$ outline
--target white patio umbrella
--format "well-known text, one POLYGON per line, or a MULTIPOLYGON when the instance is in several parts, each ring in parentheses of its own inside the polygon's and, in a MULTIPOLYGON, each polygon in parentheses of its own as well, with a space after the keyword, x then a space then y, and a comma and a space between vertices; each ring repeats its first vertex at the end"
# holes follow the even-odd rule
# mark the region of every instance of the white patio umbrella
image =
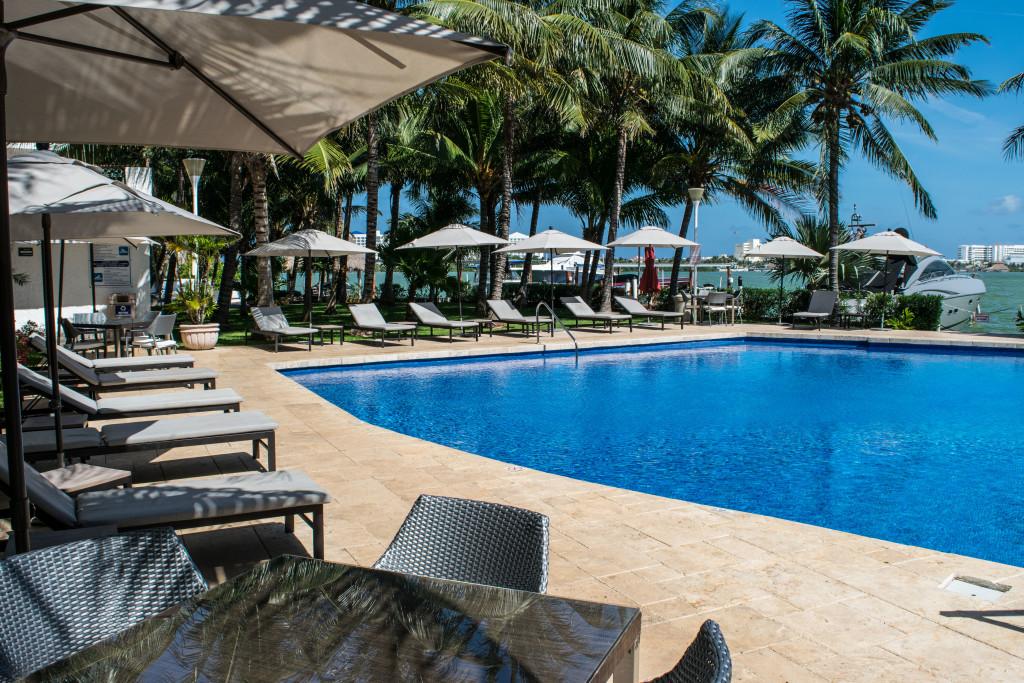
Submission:
MULTIPOLYGON (((0 70, 7 74, 7 88, 0 98, 0 143, 23 141, 150 145, 291 154, 299 157, 323 136, 398 97, 446 75, 506 53, 507 47, 348 0, 100 0, 88 3, 51 0, 5 0, 0 18, 5 50, 0 51, 0 70)), ((13 525, 18 549, 28 549, 28 507, 23 464, 19 401, 6 401, 7 449, 11 465, 13 525)), ((18 394, 12 272, 9 249, 0 249, 0 310, 11 313, 0 316, 0 354, 3 390, 8 397, 18 394)), ((0 245, 10 242, 7 197, 0 192, 0 245)))
POLYGON ((234 232, 103 176, 98 168, 45 151, 36 151, 13 156, 8 161, 8 187, 11 231, 21 240, 39 240, 41 245, 48 364, 53 390, 52 404, 58 459, 63 466, 63 446, 57 358, 57 336, 54 324, 53 270, 50 242, 70 237, 111 239, 115 235, 132 236, 137 239, 147 235, 206 235, 238 236, 234 232))
MULTIPOLYGON (((278 240, 256 248, 246 253, 245 256, 279 256, 306 257, 306 292, 311 290, 311 261, 313 257, 327 258, 354 255, 376 254, 375 251, 315 229, 303 229, 290 234, 278 240)), ((310 326, 313 322, 311 309, 310 310, 310 326)))
MULTIPOLYGON (((939 253, 894 231, 884 231, 870 236, 833 247, 833 249, 855 251, 885 256, 883 271, 883 296, 885 293, 885 286, 887 279, 887 261, 889 255, 901 255, 920 256, 939 255, 939 253)), ((884 328, 884 308, 883 304, 880 328, 884 328)))
POLYGON ((657 226, 644 226, 605 245, 612 248, 637 246, 638 252, 638 285, 641 275, 641 250, 646 247, 663 248, 677 248, 699 246, 696 242, 675 235, 657 226))
POLYGON ((786 258, 821 258, 825 256, 787 236, 780 236, 766 243, 759 245, 748 252, 748 256, 776 258, 782 258, 782 264, 779 289, 779 319, 778 324, 782 325, 783 292, 784 280, 786 273, 786 258))
POLYGON ((483 246, 495 246, 511 244, 509 240, 488 234, 468 226, 460 224, 452 224, 416 239, 409 243, 397 248, 402 249, 416 249, 420 248, 439 249, 454 249, 456 253, 456 262, 458 283, 458 291, 459 319, 462 320, 462 298, 461 294, 462 280, 461 248, 477 248, 483 246))
MULTIPOLYGON (((606 251, 606 247, 568 234, 554 229, 550 228, 515 244, 496 250, 495 253, 548 253, 549 263, 554 255, 582 251, 606 251)), ((553 280, 550 284, 550 308, 553 314, 554 306, 553 297, 554 283, 553 280)), ((552 335, 555 333, 552 325, 552 335)))

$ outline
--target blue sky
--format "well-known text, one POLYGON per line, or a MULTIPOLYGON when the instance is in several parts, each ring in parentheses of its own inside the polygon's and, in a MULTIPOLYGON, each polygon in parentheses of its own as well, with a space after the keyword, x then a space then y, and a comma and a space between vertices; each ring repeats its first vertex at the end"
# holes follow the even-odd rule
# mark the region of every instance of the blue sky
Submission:
MULTIPOLYGON (((959 243, 1024 243, 1024 162, 1004 162, 1001 150, 1002 141, 1015 127, 1024 124, 1024 97, 1001 95, 982 99, 952 98, 918 104, 936 132, 938 143, 908 128, 893 129, 898 141, 937 207, 938 220, 927 220, 915 210, 911 192, 865 162, 855 158, 847 167, 841 180, 843 197, 840 214, 847 221, 855 204, 864 221, 878 224, 874 230, 904 226, 915 239, 953 258, 959 243)), ((998 84, 1024 69, 1024 54, 1019 41, 1024 32, 1024 3, 1019 0, 961 0, 938 14, 922 35, 965 31, 984 34, 992 45, 979 44, 961 52, 955 60, 970 67, 974 77, 998 84)), ((765 229, 747 216, 741 208, 727 200, 717 204, 701 204, 699 237, 704 255, 732 252, 734 243, 765 235, 765 229)), ((745 13, 748 21, 767 17, 785 26, 784 4, 779 0, 732 0, 731 7, 745 13)), ((544 207, 540 220, 541 229, 549 226, 575 234, 582 232, 577 221, 560 207, 544 207)), ((513 229, 528 230, 530 209, 526 208, 513 218, 513 229)), ((677 231, 683 208, 669 209, 670 229, 677 231)))

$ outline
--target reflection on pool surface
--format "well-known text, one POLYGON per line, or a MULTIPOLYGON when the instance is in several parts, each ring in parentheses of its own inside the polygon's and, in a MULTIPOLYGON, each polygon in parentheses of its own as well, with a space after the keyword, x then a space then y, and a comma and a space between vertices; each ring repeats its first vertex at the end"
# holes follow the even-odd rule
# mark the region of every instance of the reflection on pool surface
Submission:
POLYGON ((339 407, 372 424, 502 461, 594 482, 711 505, 768 515, 894 541, 1024 566, 1024 438, 1020 392, 1024 384, 1024 354, 749 342, 668 345, 581 353, 578 366, 571 354, 402 363, 291 371, 286 374, 339 407))

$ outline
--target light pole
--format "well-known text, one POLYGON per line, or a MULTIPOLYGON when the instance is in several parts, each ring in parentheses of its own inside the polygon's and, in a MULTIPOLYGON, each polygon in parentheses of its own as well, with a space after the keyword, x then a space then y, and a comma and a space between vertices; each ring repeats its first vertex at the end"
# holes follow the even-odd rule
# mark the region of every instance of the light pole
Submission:
MULTIPOLYGON (((192 191, 192 209, 194 214, 198 217, 198 192, 199 184, 206 161, 205 159, 199 158, 187 158, 182 160, 183 165, 190 180, 192 191)), ((198 238, 196 238, 196 252, 192 266, 193 282, 195 286, 198 275, 198 238)))
MULTIPOLYGON (((704 188, 699 187, 695 188, 690 188, 687 190, 689 198, 694 207, 694 222, 693 241, 697 242, 699 218, 699 206, 704 193, 704 188)), ((696 248, 695 259, 691 256, 691 263, 694 275, 691 281, 691 290, 695 290, 697 276, 696 276, 700 255, 700 245, 695 248, 691 246, 691 255, 696 248)))

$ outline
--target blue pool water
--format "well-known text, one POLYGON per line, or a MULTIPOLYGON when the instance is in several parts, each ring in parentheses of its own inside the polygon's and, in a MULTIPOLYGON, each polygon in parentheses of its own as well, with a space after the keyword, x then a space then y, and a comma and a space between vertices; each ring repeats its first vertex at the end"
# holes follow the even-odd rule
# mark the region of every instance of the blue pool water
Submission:
POLYGON ((289 376, 343 409, 372 424, 503 461, 576 478, 706 504, 773 516, 879 538, 1024 566, 1024 436, 1021 392, 1024 387, 1024 355, 774 343, 726 342, 583 353, 577 365, 571 354, 392 364, 294 371, 289 376))

